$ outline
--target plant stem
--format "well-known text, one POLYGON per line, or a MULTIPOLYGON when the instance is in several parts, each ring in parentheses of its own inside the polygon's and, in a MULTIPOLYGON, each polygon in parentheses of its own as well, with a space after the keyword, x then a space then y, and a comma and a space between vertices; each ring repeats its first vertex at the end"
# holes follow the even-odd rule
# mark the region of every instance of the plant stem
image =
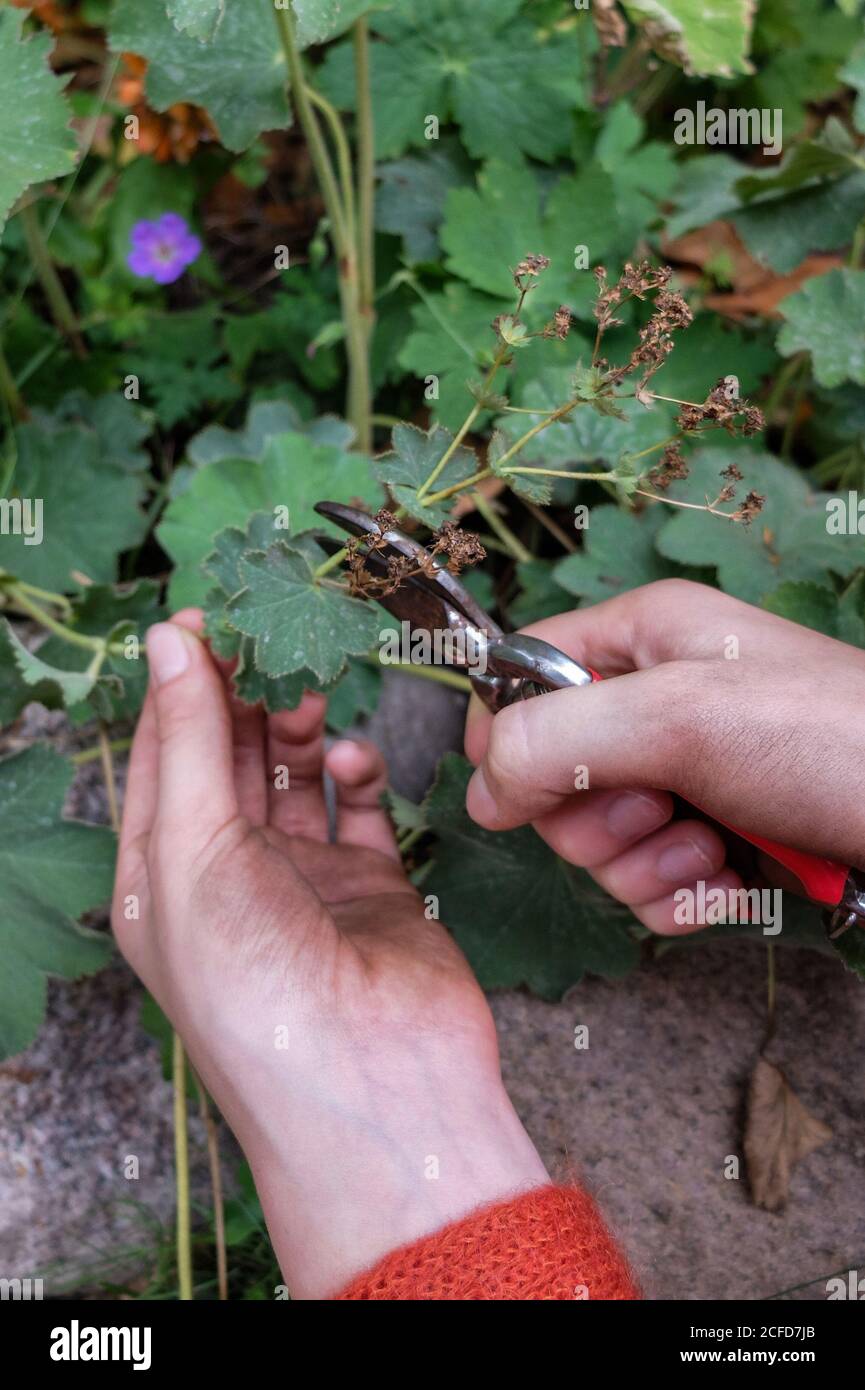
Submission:
POLYGON ((190 1227, 190 1193, 185 1054, 180 1036, 173 1032, 173 1099, 175 1139, 176 1200, 177 1204, 176 1225, 178 1296, 181 1301, 191 1301, 193 1297, 192 1288, 191 1234, 190 1227))
POLYGON ((694 504, 669 498, 644 489, 634 488, 635 494, 675 507, 704 511, 716 516, 733 521, 735 518, 733 514, 716 509, 714 504, 694 504))
MULTIPOLYGON (((101 743, 93 747, 71 755, 70 760, 77 767, 91 762, 103 756, 101 743)), ((132 739, 128 737, 111 741, 106 745, 112 754, 127 751, 131 746, 132 739)))
POLYGON ((105 721, 99 720, 99 752, 102 764, 102 769, 106 790, 111 824, 114 831, 118 834, 120 829, 120 817, 118 807, 115 775, 111 747, 108 737, 108 730, 105 721))
POLYGON ((30 598, 23 585, 16 582, 6 585, 0 579, 0 592, 5 592, 18 608, 33 618, 48 630, 71 644, 97 653, 103 650, 110 654, 123 654, 123 644, 107 644, 100 638, 77 632, 56 620, 30 598))
POLYGON ((577 547, 574 541, 555 520, 546 513, 543 509, 524 497, 520 497, 519 500, 535 519, 551 533, 567 551, 572 552, 576 551, 577 547))
MULTIPOLYGON (((417 491, 417 501, 422 501, 449 461, 461 444, 484 407, 480 401, 476 401, 454 438, 427 478, 417 491)), ((507 345, 501 344, 493 362, 484 379, 482 387, 482 395, 489 389, 508 351, 507 345)))
POLYGON ((401 855, 405 855, 426 832, 426 827, 419 826, 412 829, 402 838, 398 840, 397 845, 399 851, 401 855))
POLYGON ((340 565, 347 556, 348 552, 346 547, 343 547, 318 566, 314 572, 314 578, 317 579, 324 577, 340 565))
POLYGON ((480 491, 478 489, 471 495, 477 509, 490 527, 504 544, 511 557, 522 564, 531 560, 531 553, 498 515, 488 500, 480 491))
POLYGON ((206 1131, 208 1156, 214 1211, 214 1237, 217 1259, 217 1276, 220 1301, 228 1301, 228 1276, 225 1231, 223 1189, 219 1151, 217 1126, 209 1105, 206 1092, 194 1070, 193 1075, 199 1099, 199 1112, 206 1131))
POLYGON ((560 470, 529 466, 517 466, 508 468, 504 471, 507 475, 516 474, 529 474, 564 478, 576 481, 603 481, 614 482, 619 481, 618 476, 614 471, 597 472, 587 473, 570 470, 560 470))
POLYGON ((353 29, 356 86, 358 195, 358 249, 360 276, 360 308, 367 321, 367 332, 371 335, 375 284, 374 232, 375 138, 370 75, 370 51, 368 19, 364 15, 356 21, 353 29))
POLYGON ((451 687, 467 693, 471 692, 471 683, 468 678, 450 670, 438 666, 413 663, 382 661, 379 656, 366 658, 371 664, 412 675, 451 687))
POLYGON ((15 421, 22 421, 26 419, 28 412, 17 386, 1 344, 0 345, 0 392, 8 407, 10 414, 15 421))
POLYGON ((68 337, 77 356, 84 360, 87 356, 87 349, 80 334, 76 316, 70 304, 48 249, 35 204, 31 202, 23 207, 20 214, 25 237, 34 270, 41 284, 56 324, 68 337))
POLYGON ((341 304, 348 362, 347 415, 355 429, 358 448, 364 453, 371 449, 370 409, 371 399, 366 325, 361 311, 358 276, 357 248, 327 148, 310 98, 301 57, 296 41, 292 16, 286 9, 274 9, 275 15, 300 123, 306 137, 312 161, 330 222, 337 257, 341 304))
POLYGON ((682 432, 678 432, 673 435, 637 453, 627 454, 623 456, 629 463, 633 462, 654 452, 683 437, 682 432))
POLYGON ((434 502, 444 500, 464 490, 493 475, 493 470, 489 467, 485 467, 469 478, 461 482, 426 496, 425 503, 430 505, 434 502))
POLYGON ((501 469, 502 465, 521 451, 530 440, 553 423, 563 418, 575 408, 586 403, 579 399, 572 399, 554 410, 524 433, 497 461, 497 469, 501 469))
POLYGON ((306 83, 306 93, 309 99, 322 113, 327 121, 331 131, 337 156, 337 163, 339 171, 339 183, 348 234, 353 241, 356 235, 356 219, 351 154, 346 134, 338 112, 314 87, 306 83))

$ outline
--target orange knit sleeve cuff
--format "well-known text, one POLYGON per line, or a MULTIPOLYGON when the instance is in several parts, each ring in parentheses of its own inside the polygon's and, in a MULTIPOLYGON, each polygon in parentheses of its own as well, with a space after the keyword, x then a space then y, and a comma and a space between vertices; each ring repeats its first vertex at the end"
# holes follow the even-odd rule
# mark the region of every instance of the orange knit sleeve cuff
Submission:
POLYGON ((431 1235, 392 1252, 334 1296, 338 1300, 631 1300, 641 1296, 624 1258, 609 1233, 593 1200, 579 1189, 548 1186, 481 1209, 431 1235))

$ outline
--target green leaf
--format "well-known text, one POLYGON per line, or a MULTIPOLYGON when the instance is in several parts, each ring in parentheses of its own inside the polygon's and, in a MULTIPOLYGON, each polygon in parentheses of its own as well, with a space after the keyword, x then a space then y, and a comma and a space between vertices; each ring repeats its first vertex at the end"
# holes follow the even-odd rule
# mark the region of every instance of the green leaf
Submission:
MULTIPOLYGON (((536 461, 552 468, 569 468, 579 464, 595 464, 613 468, 623 453, 636 453, 666 438, 671 432, 671 411, 665 403, 655 402, 649 409, 631 397, 615 402, 623 418, 600 413, 589 401, 574 408, 569 416, 557 421, 530 440, 513 462, 520 465, 536 461)), ((502 416, 497 423, 512 443, 550 412, 575 396, 580 388, 574 384, 574 367, 549 369, 537 380, 529 382, 516 393, 520 406, 538 413, 502 416)), ((580 478, 575 468, 575 482, 580 478)))
MULTIPOLYGON (((379 156, 389 158, 402 154, 409 146, 426 146, 426 118, 433 113, 443 125, 452 118, 460 125, 464 145, 478 159, 499 152, 504 129, 511 148, 548 162, 567 149, 573 108, 584 106, 583 41, 573 30, 540 34, 530 20, 518 14, 520 0, 474 0, 469 7, 460 0, 403 0, 398 9, 371 15, 371 26, 389 41, 372 43, 371 74, 376 143, 379 156)), ((331 48, 319 73, 320 90, 341 108, 355 109, 356 99, 353 55, 350 43, 331 48)))
POLYGON ((578 174, 562 177, 551 190, 541 212, 541 186, 535 173, 527 165, 492 158, 477 175, 477 187, 454 188, 447 194, 441 238, 449 269, 478 289, 514 302, 513 268, 527 253, 547 255, 552 265, 538 276, 526 308, 533 318, 564 303, 578 317, 590 319, 597 288, 591 269, 575 269, 576 247, 587 246, 590 264, 628 254, 652 214, 652 206, 626 176, 620 179, 597 164, 585 166, 578 174))
POLYGON ((329 728, 337 732, 343 732, 355 723, 358 719, 372 714, 378 705, 382 684, 382 673, 381 668, 361 659, 348 661, 346 670, 335 685, 327 689, 328 701, 326 721, 329 728))
MULTIPOLYGON (((487 451, 487 464, 496 476, 505 480, 508 486, 518 495, 540 505, 548 505, 552 496, 552 479, 540 471, 536 477, 527 471, 514 472, 508 471, 512 467, 527 469, 531 467, 525 454, 514 455, 507 463, 502 463, 512 442, 499 427, 492 435, 487 451)), ((506 421, 516 417, 503 417, 506 421)), ((519 416, 521 421, 527 417, 519 416)), ((522 432, 515 429, 514 434, 522 432)))
POLYGON ((102 699, 96 701, 98 709, 103 709, 109 694, 117 694, 120 682, 114 677, 97 676, 86 671, 76 671, 53 666, 43 660, 41 654, 32 652, 20 641, 11 625, 4 617, 1 621, 3 644, 12 657, 20 680, 29 692, 28 700, 38 700, 49 708, 70 708, 96 694, 97 687, 101 688, 102 699))
POLYGON ((320 681, 331 681, 344 669, 346 654, 363 654, 375 643, 380 623, 378 611, 363 601, 349 597, 341 588, 317 581, 306 557, 283 541, 277 541, 265 551, 252 551, 240 559, 239 572, 244 588, 227 606, 229 621, 247 636, 256 637, 255 662, 257 669, 275 678, 309 667, 320 681))
POLYGON ((849 379, 865 386, 865 338, 862 327, 865 310, 865 270, 835 269, 825 274, 808 280, 800 291, 782 300, 779 309, 787 320, 778 337, 778 350, 787 357, 803 349, 810 351, 815 378, 824 387, 836 387, 849 379))
POLYGON ((251 403, 244 427, 239 430, 230 430, 218 425, 208 425, 190 440, 186 449, 187 458, 198 467, 226 458, 261 461, 270 437, 288 433, 306 434, 313 443, 334 445, 342 450, 349 449, 354 437, 354 430, 349 424, 335 416, 327 415, 305 422, 296 407, 287 401, 265 400, 251 403))
MULTIPOLYGON (((376 477, 388 485, 396 501, 413 516, 433 527, 438 526, 447 516, 453 504, 450 499, 430 504, 418 500, 417 491, 429 476, 452 442, 454 435, 438 426, 427 432, 409 424, 398 424, 392 434, 393 451, 375 460, 374 469, 376 477)), ((432 486, 431 493, 445 489, 472 476, 479 468, 476 454, 470 449, 460 445, 432 486)))
POLYGON ((301 48, 322 44, 342 33, 375 5, 376 0, 291 0, 295 18, 295 29, 297 41, 301 48))
POLYGON ((837 250, 848 245, 865 211, 865 173, 856 173, 843 178, 799 189, 786 196, 753 201, 733 217, 734 226, 754 257, 781 274, 792 272, 809 253, 837 250))
POLYGON ((754 7, 750 0, 715 0, 710 8, 701 0, 622 0, 622 8, 634 24, 642 27, 646 37, 659 55, 679 65, 689 74, 726 77, 753 71, 748 58, 750 45, 754 7))
POLYGON ((413 330, 398 353, 398 362, 406 371, 416 374, 418 399, 423 399, 425 384, 431 376, 436 379, 438 396, 431 402, 438 420, 456 432, 473 404, 466 384, 476 376, 480 367, 490 365, 495 347, 495 339, 490 326, 495 315, 510 306, 508 302, 473 293, 465 284, 450 281, 441 294, 427 296, 412 309, 413 330))
POLYGON ((528 987, 545 999, 558 999, 587 972, 615 979, 636 966, 639 949, 626 930, 631 919, 628 911, 605 896, 585 873, 560 860, 531 828, 495 833, 478 828, 465 812, 465 791, 472 769, 464 758, 449 752, 440 762, 436 781, 423 806, 427 825, 437 836, 432 873, 424 880, 423 892, 439 896, 442 919, 452 931, 484 989, 528 987))
MULTIPOLYGON (((770 456, 739 447, 734 458, 746 476, 744 482, 738 484, 739 496, 752 489, 767 497, 763 512, 748 526, 724 520, 701 511, 674 510, 658 534, 657 545, 661 554, 684 565, 715 566, 722 589, 755 604, 786 580, 828 582, 831 573, 847 576, 861 563, 861 548, 857 537, 828 535, 826 527, 826 494, 812 491, 801 473, 770 456)), ((723 481, 719 475, 731 460, 728 448, 705 448, 692 455, 690 478, 670 485, 669 497, 701 505, 717 496, 723 481)))
POLYGON ((833 589, 811 582, 786 582, 764 597, 762 606, 768 611, 860 648, 865 648, 865 571, 854 579, 840 598, 833 589))
POLYGON ((21 35, 25 13, 5 6, 0 12, 0 233, 13 203, 33 184, 65 175, 75 167, 76 141, 69 127, 71 113, 62 94, 68 75, 57 78, 48 64, 54 41, 49 33, 41 33, 24 40, 21 35))
POLYGON ((676 568, 655 551, 655 539, 666 518, 662 505, 652 506, 641 514, 628 513, 613 504, 591 508, 588 527, 583 531, 583 548, 557 562, 553 572, 556 583, 573 595, 577 595, 587 603, 593 603, 675 574, 676 568))
POLYGON ((185 33, 203 42, 211 42, 225 14, 225 0, 167 0, 167 12, 178 31, 185 33))
MULTIPOLYGON (((54 421, 83 423, 97 434, 102 459, 112 466, 129 473, 142 472, 150 466, 150 455, 141 446, 151 431, 151 426, 138 406, 116 391, 94 397, 81 389, 63 395, 53 412, 54 421)), ((34 412, 35 418, 48 422, 43 412, 34 412)))
POLYGON ((740 179, 735 186, 737 193, 746 201, 771 193, 792 191, 812 182, 843 176, 861 168, 861 163, 856 156, 855 147, 845 129, 836 118, 830 118, 816 139, 801 141, 786 154, 780 165, 761 170, 740 179))
POLYGON ((240 393, 240 386, 226 364, 222 363, 223 351, 215 325, 217 309, 214 304, 206 304, 199 309, 169 314, 161 317, 156 335, 150 329, 133 350, 125 352, 124 361, 125 372, 137 375, 149 396, 153 399, 154 411, 160 423, 169 428, 192 417, 205 406, 234 400, 240 393))
POLYGON ((5 966, 0 974, 0 1056, 8 1056, 23 1050, 35 1038, 44 1013, 47 974, 72 979, 96 971, 108 961, 112 950, 109 937, 76 926, 76 917, 110 898, 113 877, 114 837, 109 830, 61 819, 63 804, 75 770, 59 754, 43 746, 34 746, 0 761, 0 880, 3 884, 2 951, 5 966))
POLYGON ((263 131, 283 129, 291 123, 286 94, 287 74, 274 17, 272 0, 226 0, 223 18, 210 42, 205 44, 188 32, 179 32, 169 16, 158 4, 140 4, 138 0, 116 0, 109 35, 110 48, 115 52, 128 51, 147 59, 146 93, 150 105, 160 112, 181 101, 205 107, 212 119, 225 146, 236 152, 246 149, 263 131))
POLYGON ((68 591, 74 587, 71 572, 76 569, 97 582, 112 582, 116 576, 116 556, 142 539, 146 522, 138 507, 141 496, 141 481, 105 463, 95 431, 82 425, 58 425, 44 419, 21 425, 16 432, 18 459, 12 482, 12 496, 42 502, 43 538, 40 544, 28 544, 25 535, 0 534, 0 567, 31 584, 54 591, 68 591))
POLYGON ((455 140, 441 140, 421 156, 409 156, 377 166, 378 185, 375 215, 376 226, 380 231, 402 236, 406 258, 411 263, 436 260, 439 254, 439 228, 444 216, 446 196, 450 189, 468 184, 471 179, 471 166, 455 140))
MULTIPOLYGON (((133 719, 142 705, 147 685, 147 668, 144 656, 144 641, 147 629, 167 616, 160 602, 160 585, 154 581, 143 579, 129 586, 92 585, 86 588, 72 598, 72 612, 65 624, 73 630, 93 637, 106 637, 124 645, 124 653, 109 654, 102 669, 123 688, 105 687, 110 706, 105 717, 111 720, 133 719), (124 642, 131 635, 137 635, 138 644, 124 642)), ((39 649, 39 656, 56 667, 83 672, 92 659, 92 652, 64 641, 60 636, 49 636, 39 649)), ((87 707, 73 710, 73 719, 78 722, 93 715, 87 707)))
POLYGON ((370 461, 359 454, 349 454, 330 446, 313 444, 305 434, 286 434, 269 438, 260 463, 242 459, 222 459, 197 469, 186 491, 169 503, 158 531, 159 540, 177 566, 172 578, 169 598, 172 609, 202 603, 210 586, 198 567, 212 550, 214 537, 227 526, 244 522, 253 512, 288 507, 292 532, 313 527, 337 531, 314 512, 317 500, 358 498, 375 511, 383 502, 380 486, 370 475, 370 461))
POLYGON ((746 397, 757 390, 777 366, 777 355, 773 349, 771 337, 765 331, 747 332, 725 321, 718 314, 700 313, 682 336, 663 366, 651 380, 651 391, 682 400, 702 401, 721 376, 735 375, 739 383, 740 394, 746 397))
POLYGON ((861 132, 865 131, 865 41, 859 43, 850 55, 848 61, 840 70, 838 76, 856 90, 857 95, 853 110, 855 128, 861 132))
POLYGON ((544 559, 534 559, 517 564, 517 573, 520 585, 520 591, 515 600, 508 604, 507 613, 511 624, 518 629, 573 608, 572 601, 554 577, 556 562, 544 559))

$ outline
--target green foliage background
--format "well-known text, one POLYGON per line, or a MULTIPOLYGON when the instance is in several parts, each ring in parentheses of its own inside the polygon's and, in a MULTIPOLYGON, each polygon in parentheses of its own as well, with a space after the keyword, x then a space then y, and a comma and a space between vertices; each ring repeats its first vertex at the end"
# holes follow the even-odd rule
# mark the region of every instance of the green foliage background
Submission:
MULTIPOLYGON (((672 498, 701 501, 731 457, 768 501, 758 524, 733 529, 700 512, 633 507, 624 488, 560 478, 538 494, 565 518, 578 499, 593 508, 581 548, 564 556, 511 492, 507 515, 533 553, 475 579, 504 622, 516 625, 669 575, 686 574, 863 647, 865 640, 862 537, 826 535, 825 495, 863 487, 865 468, 865 31, 859 0, 716 0, 709 20, 697 0, 622 4, 623 47, 602 48, 590 11, 556 0, 293 1, 293 17, 311 81, 353 130, 357 99, 349 25, 368 14, 376 149, 375 460, 358 451, 344 412, 344 337, 334 256, 292 121, 286 64, 269 0, 72 0, 56 7, 85 45, 90 70, 37 13, 0 9, 0 255, 3 411, 2 496, 44 498, 47 532, 41 547, 0 534, 0 720, 12 726, 31 699, 122 736, 143 695, 144 671, 131 675, 123 645, 174 606, 204 604, 215 640, 240 657, 239 688, 274 709, 295 703, 306 681, 331 690, 335 726, 373 707, 377 691, 372 610, 316 587, 315 501, 326 496, 381 505, 388 489, 411 515, 441 520, 417 499, 418 488, 473 404, 468 384, 479 381, 497 349, 491 320, 513 309, 512 267, 529 252, 551 258, 525 313, 537 328, 564 302, 574 315, 568 340, 534 339, 495 385, 526 415, 502 415, 500 402, 486 401, 444 481, 465 479, 495 428, 506 437, 568 396, 577 362, 591 358, 595 279, 574 265, 579 244, 615 278, 627 258, 675 259, 696 321, 652 385, 669 398, 701 401, 722 373, 732 373, 768 418, 762 438, 701 442, 672 498), (784 156, 674 142, 675 113, 706 106, 768 108, 783 113, 784 156), (722 220, 768 279, 788 274, 815 252, 831 256, 818 276, 785 285, 775 313, 756 299, 732 316, 722 311, 741 269, 724 250, 695 261, 670 243, 722 220), (202 257, 168 290, 134 277, 125 265, 131 226, 167 211, 182 212, 205 242, 202 257), (122 53, 147 61, 141 111, 202 110, 208 139, 161 163, 126 137, 122 53), (268 208, 311 207, 292 235, 290 270, 274 271, 268 208), (34 237, 46 248, 78 328, 61 323, 34 254, 34 237), (261 513, 288 506, 293 535, 262 551, 261 513), (21 641, 20 618, 52 616, 36 656, 21 641), (284 639, 266 665, 257 644, 278 610, 284 639)), ((632 923, 583 876, 556 861, 529 830, 493 839, 459 820, 464 767, 448 758, 420 819, 444 913, 486 985, 528 985, 553 998, 588 970, 615 976, 638 958, 632 923), (518 912, 494 954, 485 943, 485 885, 506 880, 518 912)), ((46 975, 74 976, 99 966, 107 950, 75 917, 107 896, 106 832, 64 822, 61 811, 72 768, 39 746, 0 761, 0 836, 5 970, 0 1046, 20 1050, 37 1031, 46 975), (74 890, 58 876, 58 849, 75 851, 74 890)), ((568 471, 606 472, 670 434, 674 406, 629 404, 621 418, 581 409, 534 442, 525 459, 568 471)), ((604 350, 624 360, 645 315, 631 304, 604 350)), ((844 938, 845 959, 861 971, 864 948, 844 938)))

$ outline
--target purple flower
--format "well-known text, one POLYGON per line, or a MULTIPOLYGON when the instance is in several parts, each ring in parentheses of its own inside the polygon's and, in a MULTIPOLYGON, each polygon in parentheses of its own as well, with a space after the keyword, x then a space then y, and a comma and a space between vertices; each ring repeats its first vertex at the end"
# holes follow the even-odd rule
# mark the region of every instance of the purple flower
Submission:
POLYGON ((202 249, 201 241, 190 230, 186 221, 181 215, 169 212, 164 214, 155 221, 142 220, 136 223, 131 230, 132 249, 127 257, 127 266, 137 277, 153 279, 157 284, 168 284, 179 278, 189 264, 196 260, 202 249))

